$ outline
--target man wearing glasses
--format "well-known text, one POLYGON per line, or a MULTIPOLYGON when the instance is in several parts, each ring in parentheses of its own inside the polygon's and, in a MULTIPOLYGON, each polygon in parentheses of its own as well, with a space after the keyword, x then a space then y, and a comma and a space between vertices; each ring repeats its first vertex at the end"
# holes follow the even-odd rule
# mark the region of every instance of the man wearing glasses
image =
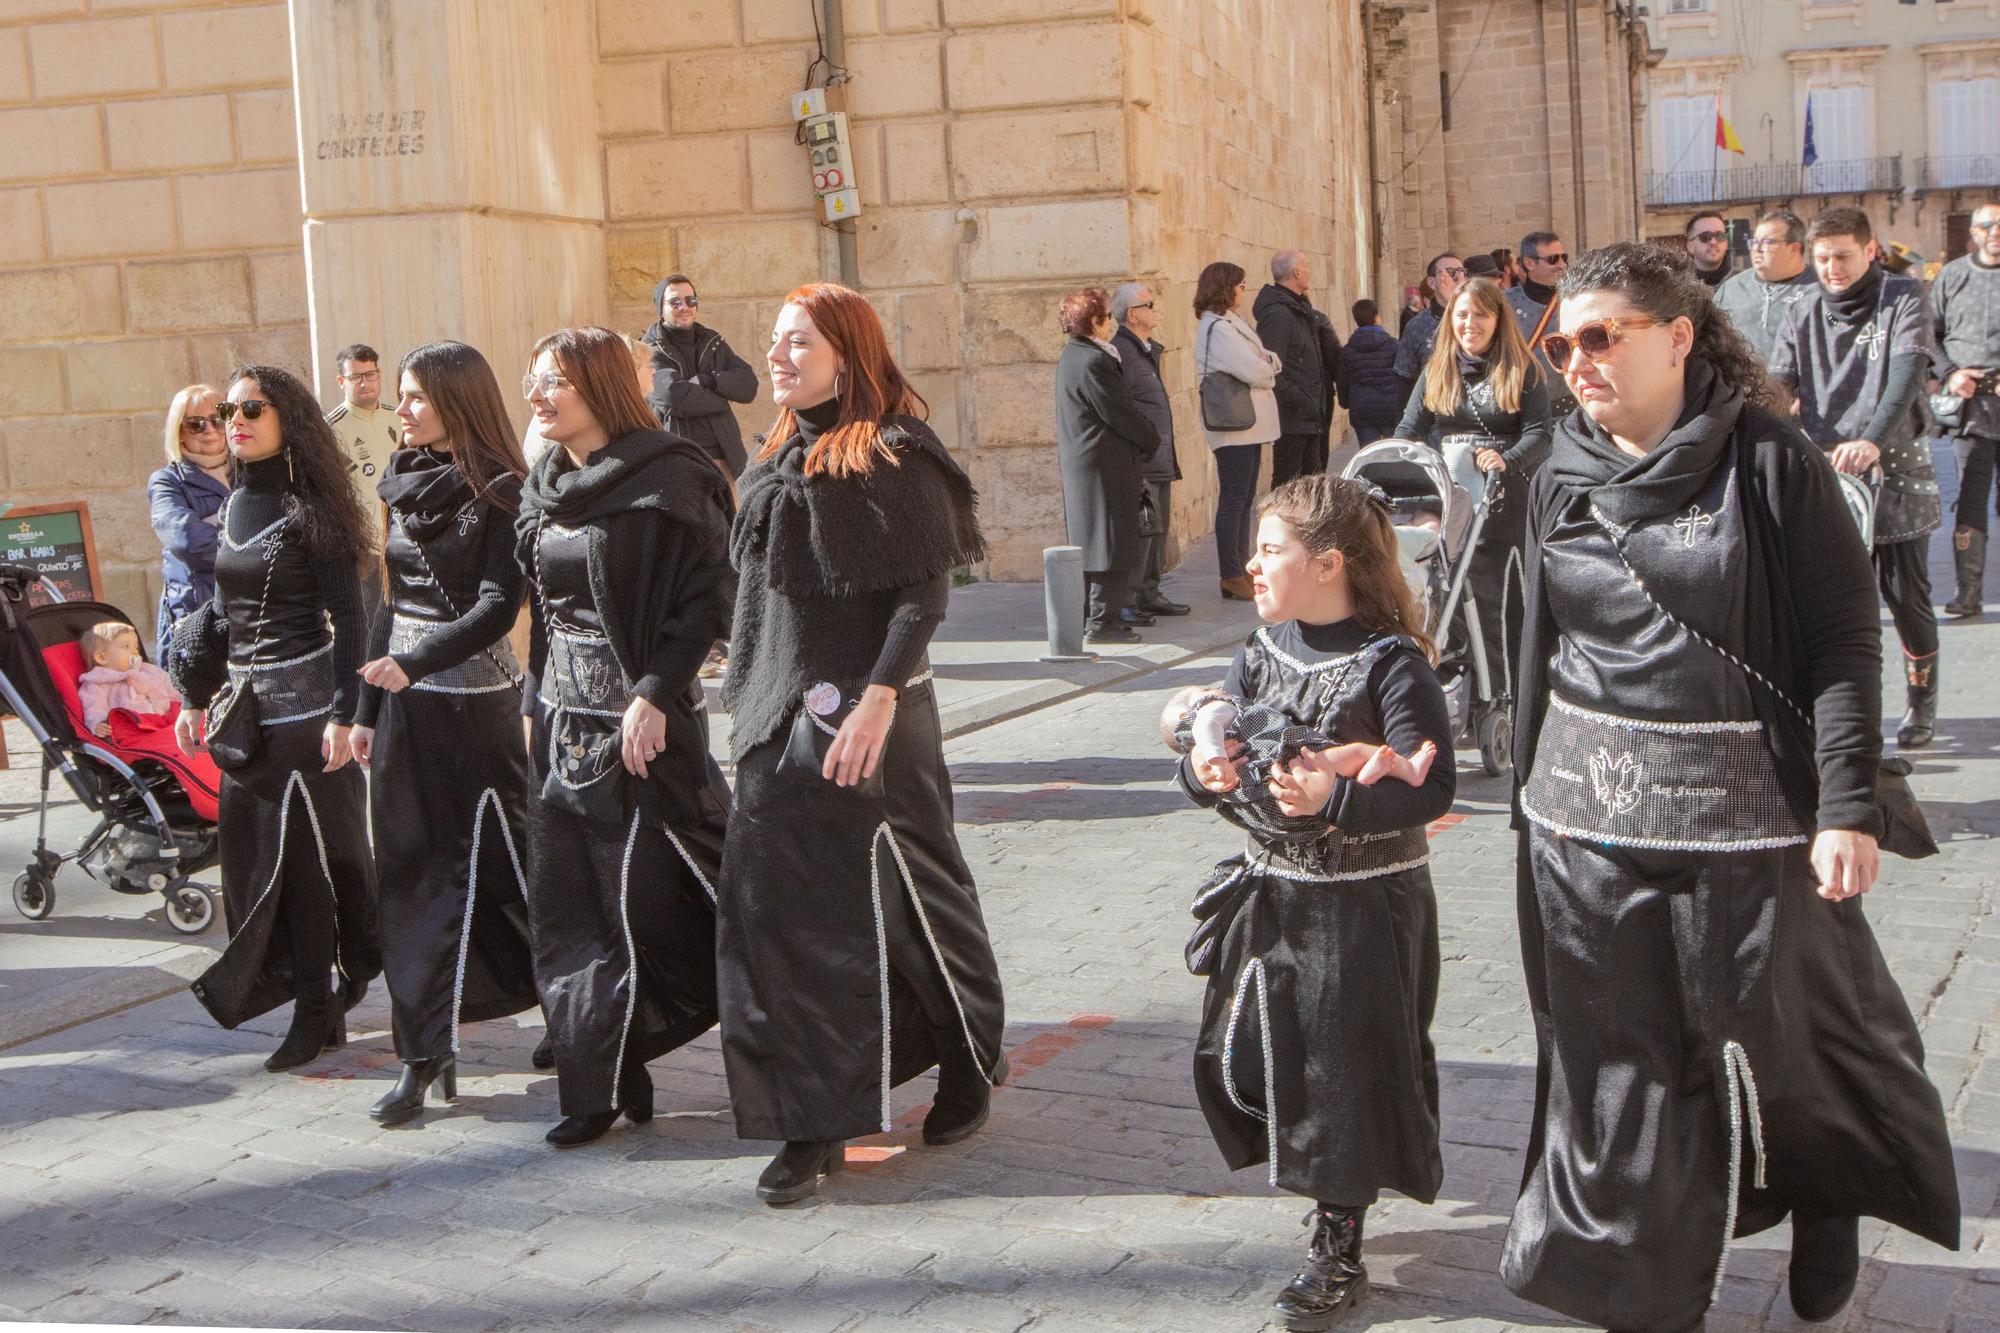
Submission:
POLYGON ((1732 275, 1716 291, 1713 300, 1765 361, 1769 362, 1774 344, 1792 306, 1818 292, 1818 279, 1805 260, 1805 223, 1794 213, 1783 208, 1764 212, 1757 220, 1750 247, 1751 268, 1732 275))
POLYGON ((1461 261, 1451 252, 1437 255, 1427 267, 1426 274, 1433 296, 1429 306, 1415 315, 1404 328, 1393 372, 1402 385, 1402 396, 1407 398, 1430 356, 1446 308, 1466 279, 1466 271, 1461 261))
POLYGON ((1564 417, 1578 405, 1559 370, 1548 362, 1539 342, 1548 333, 1561 331, 1560 313, 1556 301, 1556 289, 1569 268, 1569 258, 1559 234, 1538 230, 1522 237, 1518 253, 1524 276, 1521 284, 1505 290, 1505 297, 1542 370, 1549 392, 1551 421, 1564 417))
MULTIPOLYGON (((382 405, 383 379, 378 352, 369 345, 357 343, 342 347, 336 355, 337 382, 344 400, 326 415, 350 463, 350 473, 365 514, 370 518, 373 548, 379 553, 383 531, 383 506, 376 489, 391 454, 401 445, 401 422, 392 409, 382 405)), ((383 599, 380 560, 364 560, 361 570, 363 627, 367 628, 383 599)))
POLYGON ((1940 402, 1959 399, 1956 412, 1938 414, 1948 433, 1954 435, 1960 478, 1953 537, 1957 592, 1944 610, 1954 617, 1978 616, 1982 609, 1988 511, 2000 441, 2000 354, 2000 198, 1982 203, 1972 215, 1970 252, 1945 264, 1932 287, 1934 334, 1940 351, 1933 365, 1940 402))
POLYGON ((758 383, 754 369, 728 346, 722 335, 696 321, 700 301, 690 277, 676 273, 662 279, 653 292, 658 318, 641 337, 651 349, 654 378, 648 400, 663 428, 699 444, 734 481, 744 469, 747 458, 731 403, 749 404, 757 397, 758 383))
POLYGON ((1685 247, 1694 262, 1697 276, 1712 290, 1719 288, 1731 273, 1727 224, 1719 213, 1699 213, 1690 219, 1685 229, 1685 247))

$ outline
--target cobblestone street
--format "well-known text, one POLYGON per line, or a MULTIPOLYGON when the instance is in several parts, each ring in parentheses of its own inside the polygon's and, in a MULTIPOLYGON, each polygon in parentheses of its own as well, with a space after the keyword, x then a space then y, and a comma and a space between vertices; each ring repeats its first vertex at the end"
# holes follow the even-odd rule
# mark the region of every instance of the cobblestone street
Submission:
MULTIPOLYGON (((1200 988, 1180 962, 1191 889, 1232 838, 1168 788, 1151 721, 1166 690, 1220 675, 1212 658, 1152 673, 961 737, 948 746, 959 786, 959 816, 1008 983, 1013 1076, 986 1131, 958 1149, 924 1150, 915 1131, 930 1080, 902 1089, 903 1131, 850 1149, 850 1168, 814 1202, 781 1212, 758 1204, 751 1189, 771 1147, 733 1138, 714 1035, 653 1066, 661 1116, 576 1153, 552 1153, 540 1137, 556 1117, 553 1077, 525 1071, 537 1031, 506 1021, 467 1028, 459 1103, 383 1132, 365 1114, 395 1067, 380 985, 359 1011, 355 1040, 299 1078, 260 1071, 286 1015, 231 1034, 216 1029, 184 992, 0 1052, 0 1317, 46 1320, 365 1328, 1255 1329, 1300 1254, 1304 1203, 1221 1168, 1194 1102, 1188 1066, 1200 988)), ((1868 910, 1921 1023, 1958 1146, 1967 1235, 1958 1255, 1868 1225, 1868 1261, 1846 1327, 2000 1331, 2000 1231, 1991 1220, 2000 1173, 2000 1066, 1981 1062, 2000 1037, 2000 930, 1992 915, 2000 809, 2000 681, 1972 667, 2000 649, 2000 624, 1948 626, 1945 721, 1915 780, 1946 848, 1921 864, 1890 860, 1868 910)), ((1372 1213, 1367 1258, 1378 1287, 1351 1327, 1483 1329, 1561 1327, 1508 1295, 1494 1273, 1531 1110, 1533 1045, 1517 953, 1502 787, 1472 770, 1433 839, 1446 968, 1436 1034, 1444 1071, 1447 1185, 1435 1207, 1389 1199, 1372 1213)), ((1736 1245, 1712 1331, 1796 1327, 1784 1293, 1785 1231, 1736 1245)))

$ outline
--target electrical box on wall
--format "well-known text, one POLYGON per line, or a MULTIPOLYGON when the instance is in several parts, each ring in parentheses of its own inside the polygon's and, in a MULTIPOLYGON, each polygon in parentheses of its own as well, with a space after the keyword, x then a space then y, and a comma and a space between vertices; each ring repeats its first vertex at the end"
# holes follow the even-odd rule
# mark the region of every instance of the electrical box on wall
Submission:
POLYGON ((792 97, 790 106, 799 125, 798 138, 808 151, 812 183, 825 222, 835 222, 858 216, 862 212, 845 112, 827 110, 826 89, 808 89, 792 97))

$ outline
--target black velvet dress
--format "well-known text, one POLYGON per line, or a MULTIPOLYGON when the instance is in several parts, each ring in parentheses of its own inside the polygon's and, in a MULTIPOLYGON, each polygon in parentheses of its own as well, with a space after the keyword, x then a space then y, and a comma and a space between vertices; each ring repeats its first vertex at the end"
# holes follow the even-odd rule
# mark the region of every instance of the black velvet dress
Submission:
MULTIPOLYGON (((306 549, 296 519, 285 514, 286 463, 282 455, 242 467, 239 487, 228 504, 216 562, 216 608, 226 628, 227 675, 250 682, 261 722, 261 745, 248 765, 222 774, 219 839, 229 945, 190 988, 220 1025, 232 1029, 298 996, 300 969, 334 970, 350 990, 379 974, 374 865, 369 850, 363 776, 353 763, 327 774, 320 746, 327 723, 350 721, 358 693, 355 674, 363 644, 357 571, 349 559, 320 559, 306 549)), ((184 689, 190 706, 207 707, 211 695, 184 689)))
POLYGON ((740 1137, 792 1141, 842 1139, 892 1128, 890 1089, 939 1063, 941 1053, 961 1044, 989 1076, 1001 1068, 1004 997, 973 880, 955 837, 952 792, 924 647, 944 608, 948 570, 979 555, 971 486, 923 423, 899 417, 891 430, 898 463, 877 462, 872 478, 805 477, 802 437, 745 474, 733 549, 741 581, 727 700, 735 709, 736 792, 720 898, 718 975, 725 1062, 740 1137), (842 788, 820 776, 819 756, 871 681, 901 690, 875 783, 842 788))
POLYGON ((522 603, 525 582, 513 554, 512 506, 518 503, 519 482, 503 476, 479 499, 448 455, 410 448, 393 454, 379 489, 390 513, 386 547, 388 613, 377 615, 370 657, 393 656, 412 683, 397 693, 364 686, 357 722, 375 728, 369 791, 380 897, 383 957, 397 1054, 407 1062, 457 1051, 459 1025, 518 1013, 537 1004, 526 907, 522 851, 531 778, 520 718, 520 670, 506 638, 522 603))
MULTIPOLYGON (((1455 788, 1448 710, 1436 677, 1415 647, 1347 620, 1321 627, 1287 623, 1258 630, 1239 653, 1224 688, 1339 742, 1387 743, 1407 756, 1429 739, 1440 751, 1422 787, 1387 779, 1371 787, 1337 779, 1321 833, 1302 841, 1267 836, 1260 821, 1233 818, 1251 831, 1245 853, 1221 862, 1196 899, 1207 948, 1190 950, 1190 964, 1209 977, 1193 1067, 1198 1098, 1218 1147, 1232 1169, 1267 1163, 1270 1184, 1327 1204, 1366 1207, 1386 1188, 1430 1203, 1442 1184, 1438 1079, 1430 1030, 1439 984, 1439 945, 1426 825, 1449 810, 1455 788)), ((1231 817, 1231 807, 1196 785, 1184 763, 1181 784, 1190 797, 1231 817)))
POLYGON ((729 792, 708 749, 706 713, 696 670, 726 625, 730 597, 727 483, 695 445, 660 431, 638 431, 613 442, 576 467, 558 447, 539 460, 523 490, 516 555, 535 586, 535 635, 529 675, 530 747, 540 791, 529 803, 528 896, 537 981, 556 1055, 560 1108, 565 1116, 600 1114, 621 1105, 621 1079, 715 1024, 714 892, 728 817, 729 792), (642 778, 625 771, 619 754, 620 719, 635 694, 667 714, 665 747, 642 778))
POLYGON ((1866 561, 1827 467, 1792 430, 1706 378, 1691 372, 1689 416, 1647 460, 1625 459, 1577 413, 1558 437, 1551 483, 1536 490, 1527 661, 1541 714, 1517 754, 1524 833, 1519 868, 1524 959, 1540 1045, 1536 1117, 1501 1274, 1515 1292, 1572 1317, 1623 1330, 1683 1330, 1696 1324, 1720 1288, 1727 1241, 1801 1214, 1881 1216, 1949 1246, 1957 1241, 1957 1198, 1941 1105, 1924 1072, 1921 1040, 1863 916, 1862 900, 1822 901, 1807 856, 1816 827, 1872 830, 1873 700, 1880 656, 1866 561), (1753 450, 1786 471, 1785 526, 1775 526, 1753 450), (1788 756, 1816 724, 1824 797, 1815 809, 1812 770, 1788 756), (1795 608, 1807 610, 1798 672, 1779 664, 1795 608), (1823 585, 1785 558, 1806 554, 1832 576, 1823 585))

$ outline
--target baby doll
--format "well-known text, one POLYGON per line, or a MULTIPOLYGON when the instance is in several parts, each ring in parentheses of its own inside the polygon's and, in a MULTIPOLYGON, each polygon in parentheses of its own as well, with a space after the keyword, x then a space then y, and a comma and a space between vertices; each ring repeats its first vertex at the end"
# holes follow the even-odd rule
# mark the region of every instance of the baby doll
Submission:
POLYGON ((1264 773, 1273 763, 1287 762, 1305 748, 1319 751, 1335 773, 1369 787, 1389 776, 1415 787, 1422 784, 1436 755, 1436 747, 1427 740, 1407 759, 1387 746, 1358 742, 1337 744, 1312 732, 1290 727, 1282 736, 1256 732, 1245 736, 1239 722, 1247 705, 1214 687, 1190 686, 1172 695, 1159 718, 1162 740, 1176 752, 1192 754, 1197 763, 1213 770, 1226 781, 1238 776, 1237 763, 1246 760, 1264 773), (1233 752, 1230 741, 1239 743, 1233 752), (1184 725, 1189 735, 1182 739, 1184 725))
POLYGON ((139 717, 141 729, 152 730, 170 724, 178 708, 178 697, 164 669, 143 660, 137 629, 122 622, 101 622, 91 627, 79 638, 79 646, 86 668, 78 683, 86 727, 97 737, 110 737, 109 712, 122 708, 139 717))

